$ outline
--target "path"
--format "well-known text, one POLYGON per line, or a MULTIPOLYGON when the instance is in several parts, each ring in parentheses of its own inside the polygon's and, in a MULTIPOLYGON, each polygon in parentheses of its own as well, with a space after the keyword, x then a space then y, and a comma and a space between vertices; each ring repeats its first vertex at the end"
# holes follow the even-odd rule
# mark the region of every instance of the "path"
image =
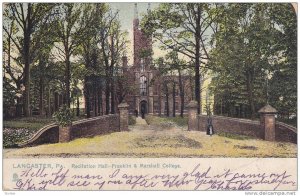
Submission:
POLYGON ((181 130, 180 128, 172 127, 165 129, 152 125, 148 125, 145 120, 140 117, 136 119, 136 125, 129 127, 130 131, 118 132, 96 136, 92 138, 82 138, 76 139, 68 143, 63 143, 49 144, 26 148, 16 149, 4 149, 4 158, 28 158, 32 157, 36 158, 59 157, 91 157, 95 158, 106 157, 156 157, 210 157, 297 157, 297 145, 289 143, 283 143, 271 142, 255 139, 239 140, 216 135, 207 136, 205 132, 191 131, 181 130))
POLYGON ((137 117, 136 120, 136 125, 148 125, 145 119, 141 118, 142 117, 137 117))

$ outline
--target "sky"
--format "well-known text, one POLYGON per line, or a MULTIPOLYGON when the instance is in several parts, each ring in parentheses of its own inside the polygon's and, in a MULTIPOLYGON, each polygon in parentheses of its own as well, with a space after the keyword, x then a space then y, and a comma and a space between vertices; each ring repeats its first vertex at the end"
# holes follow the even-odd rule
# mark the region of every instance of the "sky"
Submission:
MULTIPOLYGON (((134 2, 130 2, 126 3, 120 2, 116 3, 114 2, 112 3, 108 3, 112 9, 112 10, 117 11, 118 9, 119 13, 119 18, 121 22, 122 30, 124 30, 128 31, 128 38, 130 42, 130 43, 127 47, 127 54, 129 66, 133 64, 133 29, 134 9, 134 2)), ((148 3, 148 2, 142 2, 137 4, 139 18, 141 21, 143 14, 147 13, 148 3)), ((159 48, 154 48, 154 57, 161 56, 161 52, 157 49, 159 48)), ((150 3, 150 8, 153 9, 159 6, 160 3, 150 3)))

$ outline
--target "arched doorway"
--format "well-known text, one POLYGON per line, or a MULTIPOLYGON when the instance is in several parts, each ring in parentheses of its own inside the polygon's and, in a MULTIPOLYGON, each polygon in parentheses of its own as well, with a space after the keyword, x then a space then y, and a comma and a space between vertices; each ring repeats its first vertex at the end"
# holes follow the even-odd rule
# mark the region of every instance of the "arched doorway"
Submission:
POLYGON ((147 112, 147 101, 144 100, 140 102, 140 114, 143 118, 143 114, 147 114, 148 110, 147 112))

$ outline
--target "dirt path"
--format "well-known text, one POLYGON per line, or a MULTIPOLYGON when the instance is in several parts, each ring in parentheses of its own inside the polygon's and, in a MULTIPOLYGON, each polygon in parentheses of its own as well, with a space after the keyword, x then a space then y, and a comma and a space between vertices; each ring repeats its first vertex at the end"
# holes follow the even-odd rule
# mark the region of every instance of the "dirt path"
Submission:
POLYGON ((148 125, 145 119, 141 118, 142 117, 137 117, 136 120, 136 124, 134 125, 138 126, 143 125, 148 125))

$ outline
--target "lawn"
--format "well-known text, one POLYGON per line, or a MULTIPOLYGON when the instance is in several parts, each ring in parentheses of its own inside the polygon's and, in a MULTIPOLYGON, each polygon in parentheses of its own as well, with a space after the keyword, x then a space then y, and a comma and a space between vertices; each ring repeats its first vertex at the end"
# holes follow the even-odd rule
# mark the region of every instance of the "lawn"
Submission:
POLYGON ((162 117, 150 115, 146 115, 146 117, 145 119, 148 124, 157 126, 162 128, 165 129, 176 126, 179 127, 184 128, 182 127, 187 127, 188 122, 188 118, 186 117, 180 118, 182 117, 176 116, 177 117, 172 117, 160 116, 162 117))
MULTIPOLYGON (((139 123, 135 125, 130 125, 130 132, 115 132, 90 138, 79 138, 67 143, 47 144, 33 147, 18 149, 10 149, 4 150, 4 157, 18 157, 22 158, 31 157, 123 157, 283 157, 297 157, 297 145, 292 143, 272 142, 246 136, 228 133, 218 133, 212 136, 205 135, 207 133, 196 131, 187 131, 187 119, 178 117, 170 118, 147 115, 146 118, 148 125, 139 123)), ((130 124, 135 124, 136 119, 132 118, 130 124)))
POLYGON ((90 138, 82 138, 74 140, 68 143, 63 143, 51 144, 13 150, 8 149, 4 151, 4 157, 17 157, 21 158, 32 157, 40 158, 47 157, 141 157, 228 157, 297 157, 297 145, 290 143, 284 143, 272 142, 256 139, 236 139, 218 135, 208 136, 202 132, 191 131, 171 130, 158 131, 158 130, 145 130, 134 130, 127 132, 117 132, 90 138))
POLYGON ((31 130, 37 130, 41 128, 47 124, 54 122, 54 120, 53 118, 31 117, 24 118, 26 117, 22 118, 18 118, 10 120, 4 120, 3 123, 3 127, 6 128, 15 128, 13 129, 23 128, 31 130))

